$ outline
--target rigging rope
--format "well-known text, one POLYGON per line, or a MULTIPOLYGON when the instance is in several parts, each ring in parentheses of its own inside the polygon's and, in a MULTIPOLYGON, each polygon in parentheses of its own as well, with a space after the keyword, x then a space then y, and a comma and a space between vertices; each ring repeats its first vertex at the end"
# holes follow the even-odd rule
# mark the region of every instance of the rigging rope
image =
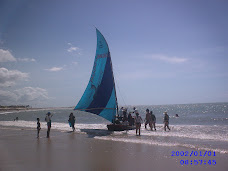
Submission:
MULTIPOLYGON (((115 80, 117 87, 119 93, 122 99, 125 106, 127 106, 121 92, 119 87, 117 79, 115 79, 115 80)), ((119 73, 116 74, 119 75, 119 73)), ((114 68, 116 69, 116 67, 114 68)), ((115 78, 117 78, 116 76, 115 78)), ((116 71, 117 71, 118 70, 116 70, 116 71)), ((113 70, 113 72, 114 72, 114 71, 113 70)))

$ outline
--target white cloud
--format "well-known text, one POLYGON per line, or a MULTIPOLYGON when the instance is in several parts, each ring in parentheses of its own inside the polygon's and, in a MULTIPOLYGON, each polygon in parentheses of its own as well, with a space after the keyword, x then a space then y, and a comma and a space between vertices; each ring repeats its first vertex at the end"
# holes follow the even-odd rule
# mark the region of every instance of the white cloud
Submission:
POLYGON ((68 47, 67 51, 70 52, 76 51, 80 49, 77 47, 73 47, 73 46, 69 48, 68 47))
POLYGON ((13 91, 17 94, 18 98, 18 102, 19 101, 27 102, 41 99, 48 99, 48 94, 47 90, 37 87, 24 87, 24 88, 13 91))
POLYGON ((14 105, 18 98, 16 94, 14 92, 8 91, 0 90, 0 104, 3 105, 14 105))
POLYGON ((154 54, 149 57, 150 58, 155 59, 163 61, 174 64, 183 63, 187 61, 189 60, 186 58, 175 57, 174 55, 174 57, 170 57, 165 55, 159 54, 154 54))
POLYGON ((16 59, 11 53, 9 50, 6 50, 0 49, 0 62, 9 62, 16 61, 16 59))
MULTIPOLYGON (((71 53, 71 52, 78 51, 81 49, 77 47, 72 45, 73 44, 69 43, 68 44, 70 47, 66 50, 71 53)), ((78 53, 80 54, 79 51, 78 53)))
POLYGON ((47 90, 37 87, 25 87, 23 88, 11 91, 8 91, 0 90, 0 104, 5 105, 25 104, 27 104, 38 103, 48 99, 48 94, 47 90))
POLYGON ((26 80, 29 76, 29 74, 28 73, 24 73, 17 70, 9 70, 5 68, 0 68, 0 86, 4 86, 3 87, 14 85, 17 81, 22 80, 26 80))
POLYGON ((78 62, 71 62, 75 65, 78 65, 78 62))
POLYGON ((18 61, 29 62, 34 62, 37 61, 33 58, 17 58, 18 61))
POLYGON ((53 72, 59 71, 63 70, 63 67, 53 67, 49 69, 45 69, 45 70, 53 72))
POLYGON ((33 58, 15 58, 11 53, 9 50, 0 49, 0 62, 13 62, 17 61, 30 62, 34 62, 37 61, 33 58))

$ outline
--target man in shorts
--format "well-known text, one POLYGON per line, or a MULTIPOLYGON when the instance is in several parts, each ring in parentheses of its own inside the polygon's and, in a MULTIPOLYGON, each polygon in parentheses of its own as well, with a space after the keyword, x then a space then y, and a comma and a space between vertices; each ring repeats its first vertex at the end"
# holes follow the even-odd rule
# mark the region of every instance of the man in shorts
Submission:
POLYGON ((166 111, 165 113, 164 111, 164 116, 165 114, 164 119, 164 129, 166 132, 166 126, 170 131, 169 124, 169 116, 166 111))
POLYGON ((148 123, 151 128, 151 116, 149 112, 149 109, 146 109, 146 113, 145 124, 145 129, 147 129, 147 125, 148 123))

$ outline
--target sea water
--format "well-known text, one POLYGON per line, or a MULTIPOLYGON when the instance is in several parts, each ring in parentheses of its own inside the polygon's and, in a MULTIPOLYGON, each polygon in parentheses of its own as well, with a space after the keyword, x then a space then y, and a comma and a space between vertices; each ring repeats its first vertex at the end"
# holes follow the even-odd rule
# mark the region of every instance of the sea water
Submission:
MULTIPOLYGON (((36 118, 40 118, 42 130, 46 130, 46 124, 44 120, 47 112, 51 112, 53 114, 52 121, 52 128, 63 132, 72 131, 68 123, 69 114, 73 112, 76 118, 76 133, 87 134, 96 139, 111 141, 117 141, 129 143, 148 144, 148 145, 186 147, 195 150, 201 150, 214 151, 220 153, 224 153, 228 154, 228 103, 208 103, 206 104, 190 104, 168 105, 145 105, 135 106, 138 110, 144 121, 145 117, 145 112, 147 108, 151 111, 152 110, 156 117, 156 121, 157 131, 151 131, 148 124, 148 129, 144 129, 144 124, 142 124, 141 135, 140 137, 135 135, 135 130, 119 132, 111 132, 107 131, 107 125, 110 122, 96 115, 79 111, 73 111, 73 108, 57 108, 20 111, 0 112, 0 126, 12 126, 19 127, 36 128, 36 118), (164 131, 163 124, 164 111, 167 111, 170 118, 170 131, 164 131), (19 121, 13 121, 17 116, 19 121), (175 117, 175 113, 179 115, 179 117, 175 117)), ((133 111, 133 106, 124 106, 128 108, 128 112, 133 111)))

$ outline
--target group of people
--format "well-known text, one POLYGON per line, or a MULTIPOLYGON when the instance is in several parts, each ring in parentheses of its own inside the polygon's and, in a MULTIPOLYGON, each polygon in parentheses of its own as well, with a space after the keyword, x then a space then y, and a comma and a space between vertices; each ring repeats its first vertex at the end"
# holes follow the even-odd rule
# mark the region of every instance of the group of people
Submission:
MULTIPOLYGON (((119 124, 120 123, 124 124, 125 125, 134 126, 135 124, 136 128, 136 135, 140 135, 141 125, 143 122, 143 121, 138 111, 134 106, 133 111, 133 112, 129 112, 127 116, 127 109, 122 107, 121 108, 116 119, 115 123, 119 124), (132 115, 134 112, 135 116, 132 116, 132 115)), ((144 120, 145 124, 145 129, 147 129, 147 128, 148 123, 150 128, 153 132, 153 128, 156 132, 156 117, 153 113, 153 111, 149 111, 149 109, 146 109, 146 116, 144 120)), ((166 111, 165 113, 164 111, 164 121, 163 119, 164 127, 165 132, 167 128, 169 130, 170 130, 169 125, 169 116, 166 111)))
POLYGON ((146 109, 146 117, 144 121, 145 121, 145 129, 147 129, 147 125, 148 123, 152 131, 153 129, 153 127, 156 132, 156 126, 155 125, 156 121, 156 117, 153 113, 153 111, 149 111, 149 109, 146 109))
MULTIPOLYGON (((51 123, 51 119, 53 115, 49 112, 46 114, 45 120, 47 123, 47 137, 48 139, 50 135, 51 123)), ((75 125, 74 127, 75 123, 75 115, 74 117, 73 113, 70 113, 68 121, 70 126, 70 128, 71 126, 74 132, 75 130, 75 125)), ((37 138, 39 138, 39 134, 41 129, 40 119, 38 117, 37 120, 37 138)))
POLYGON ((121 108, 116 118, 115 123, 118 124, 123 123, 121 124, 126 125, 133 126, 135 124, 134 119, 134 117, 132 117, 132 112, 129 112, 129 114, 127 114, 127 109, 122 107, 121 108))
MULTIPOLYGON (((133 111, 133 112, 130 112, 127 115, 127 109, 122 107, 115 121, 116 124, 120 124, 120 123, 124 125, 134 126, 135 124, 136 130, 136 135, 140 134, 141 129, 141 125, 143 122, 143 121, 138 111, 134 106, 133 111), (132 116, 133 113, 136 115, 134 116, 132 116)), ((153 128, 156 132, 156 117, 153 113, 153 111, 149 111, 149 109, 146 109, 146 116, 144 120, 145 124, 145 129, 147 129, 147 125, 149 124, 150 129, 153 130, 153 128)), ((53 115, 49 112, 46 115, 45 120, 47 123, 47 137, 48 139, 50 135, 51 123, 51 119, 53 115)), ((165 132, 167 127, 169 131, 170 130, 169 125, 169 116, 166 111, 165 113, 164 111, 164 121, 163 119, 164 127, 165 132)), ((70 113, 68 123, 69 121, 70 128, 71 126, 74 132, 75 130, 75 115, 74 117, 73 113, 70 113)), ((41 119, 37 118, 37 138, 39 138, 39 134, 41 129, 40 120, 41 119)))

